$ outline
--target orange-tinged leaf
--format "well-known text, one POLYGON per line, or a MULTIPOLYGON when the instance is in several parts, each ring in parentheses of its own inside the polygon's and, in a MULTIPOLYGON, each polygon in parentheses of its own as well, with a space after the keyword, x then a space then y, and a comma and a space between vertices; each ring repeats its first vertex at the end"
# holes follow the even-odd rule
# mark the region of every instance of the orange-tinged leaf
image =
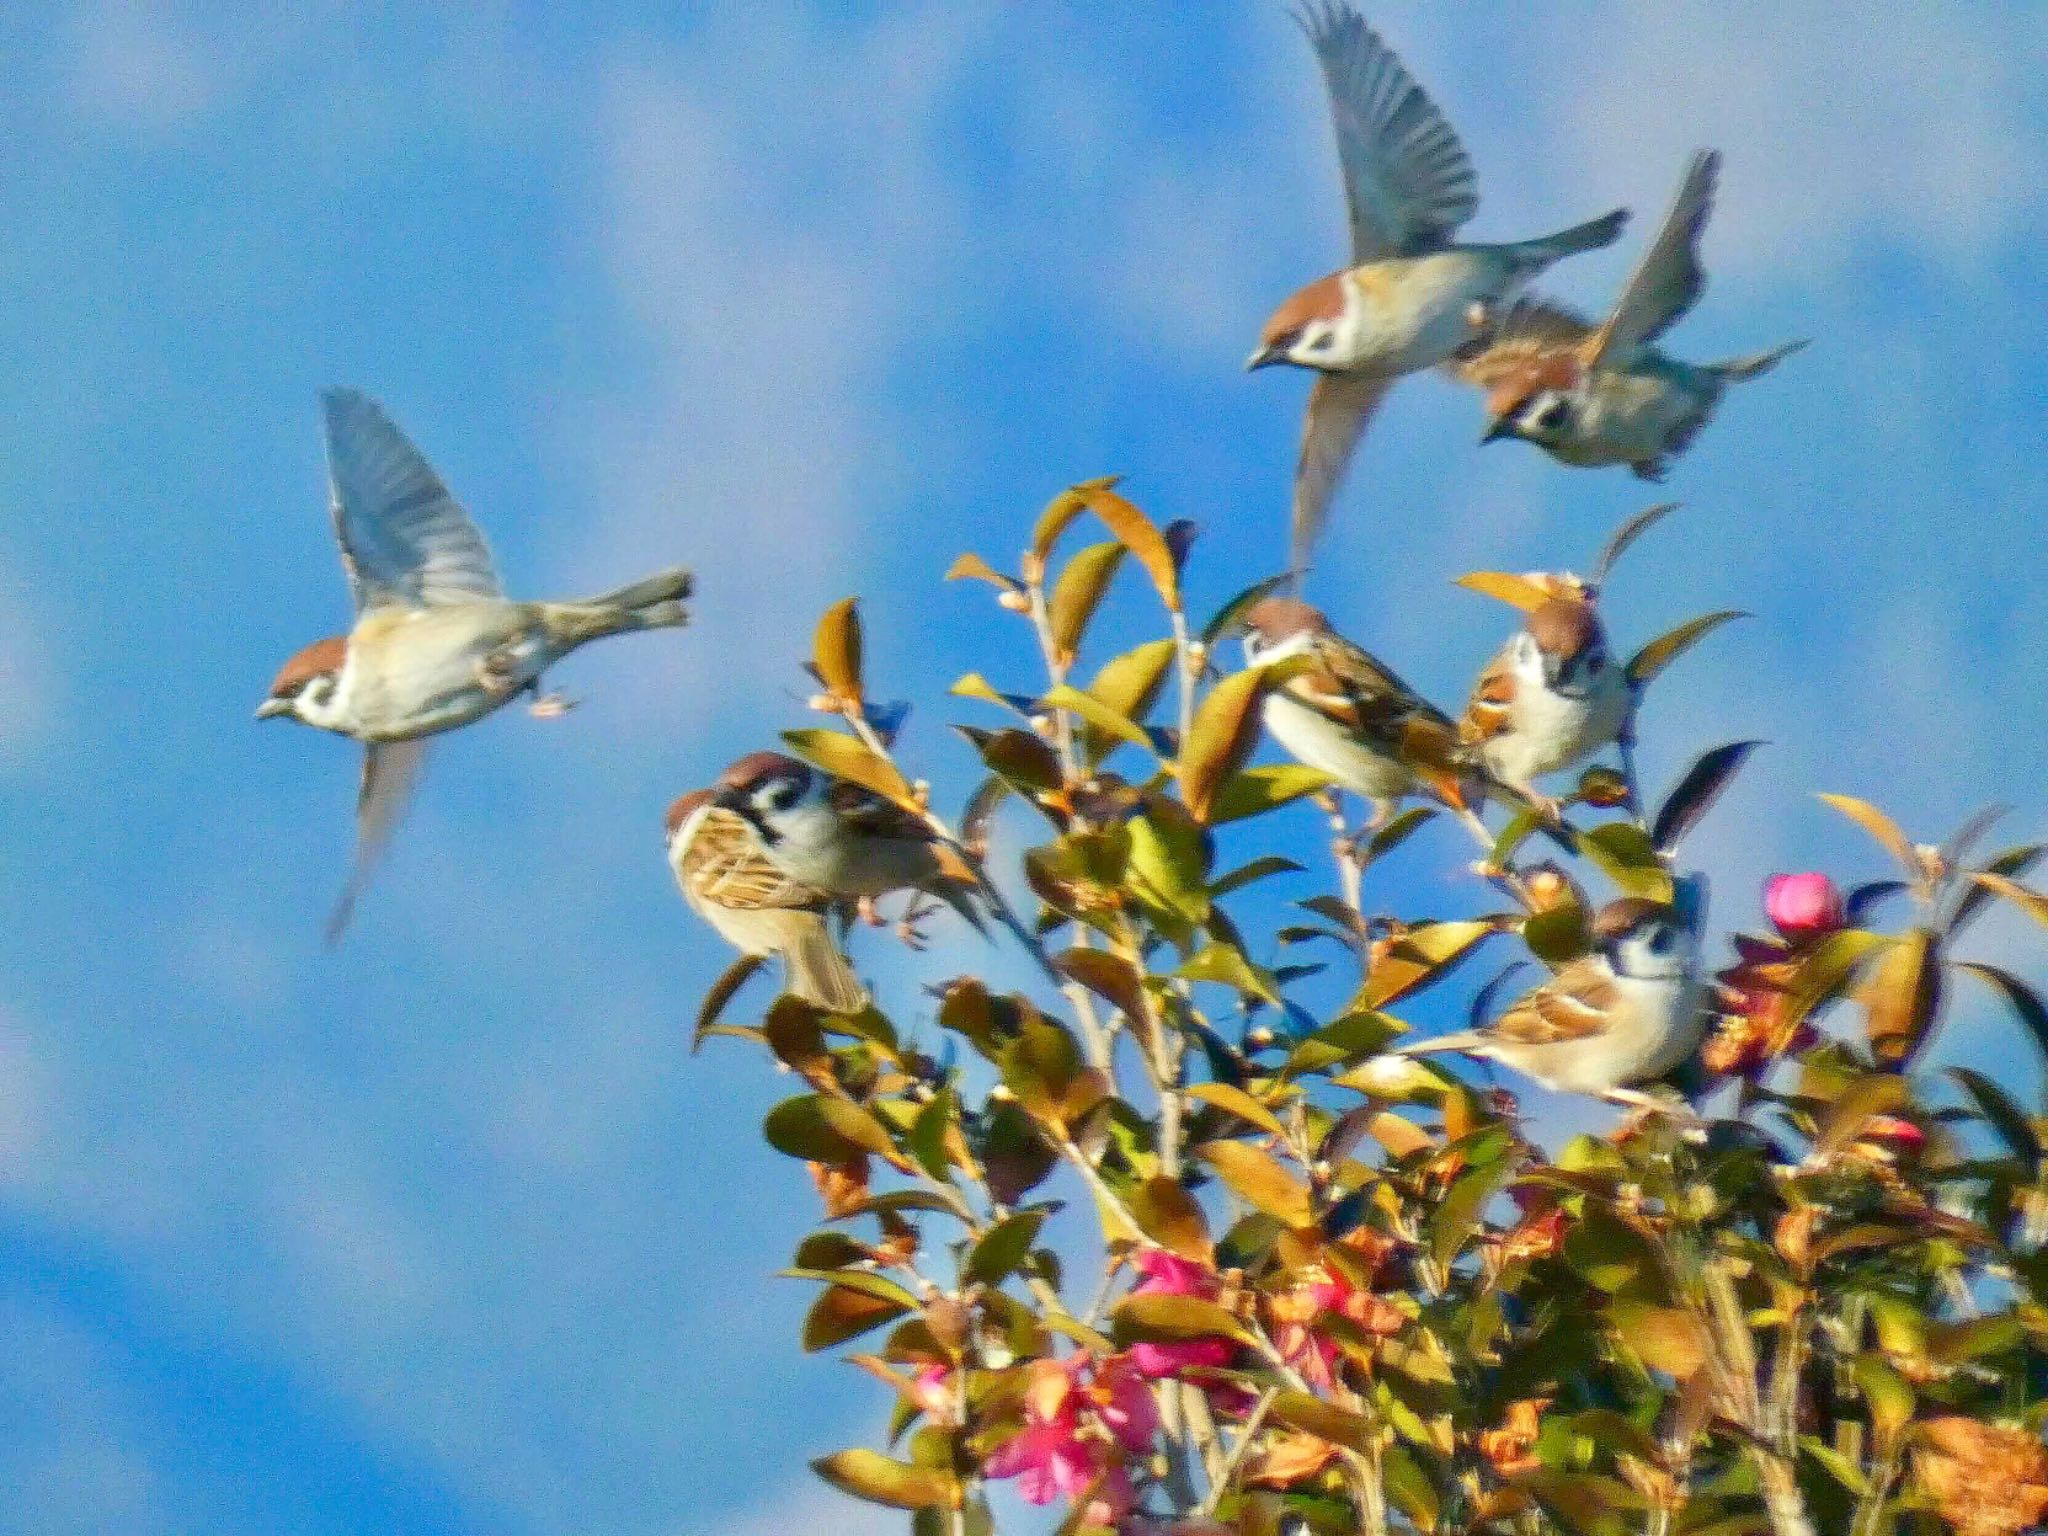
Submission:
POLYGON ((833 1285, 821 1293, 806 1315, 800 1335, 801 1346, 807 1352, 815 1352, 835 1346, 905 1314, 912 1309, 897 1302, 839 1285, 833 1285))
POLYGON ((1207 1264, 1213 1261, 1213 1248, 1204 1214, 1198 1202, 1178 1181, 1159 1174, 1142 1182, 1131 1191, 1126 1203, 1144 1235, 1168 1250, 1194 1262, 1207 1264))
POLYGON ((1261 701, 1267 691, 1285 681, 1280 667, 1248 668, 1225 677, 1202 701, 1182 748, 1178 766, 1182 797, 1197 819, 1207 823, 1220 787, 1245 763, 1258 739, 1261 701))
POLYGON ((1507 572, 1479 571, 1457 577, 1454 584, 1501 601, 1529 613, 1552 599, 1553 593, 1543 585, 1525 576, 1507 572))
POLYGON ((1137 970, 1128 960, 1102 950, 1074 948, 1053 958, 1054 969, 1103 999, 1132 1019, 1142 1019, 1145 1015, 1141 983, 1137 970))
MULTIPOLYGON (((1141 725, 1161 691, 1176 653, 1173 640, 1163 639, 1145 643, 1105 664, 1087 688, 1087 694, 1124 720, 1141 725)), ((1106 755, 1109 743, 1090 741, 1091 755, 1106 755)))
POLYGON ((1845 795, 1821 793, 1818 798, 1859 825, 1899 862, 1910 880, 1919 881, 1923 873, 1910 840, 1889 816, 1866 801, 1845 795))
POLYGON ((1047 709, 1064 709, 1076 715, 1096 731, 1151 749, 1152 739, 1138 724, 1120 714, 1091 694, 1061 683, 1049 690, 1039 701, 1040 707, 1047 709))
POLYGON ((1115 480, 1087 482, 1074 488, 1088 506, 1146 570, 1168 611, 1179 611, 1181 603, 1177 562, 1164 535, 1140 509, 1114 491, 1115 480))
POLYGON ((837 698, 857 707, 862 699, 863 636, 856 598, 849 597, 831 606, 821 617, 814 636, 813 659, 819 675, 827 687, 837 698))
POLYGON ((969 552, 959 556, 945 573, 944 579, 948 581, 965 578, 980 579, 1005 590, 1020 590, 1020 584, 1013 578, 1004 575, 994 569, 979 555, 969 552))
POLYGON ((897 1461, 865 1448, 854 1448, 815 1460, 810 1464, 818 1476, 842 1491, 869 1502, 902 1509, 958 1508, 964 1498, 959 1480, 949 1471, 897 1461))
POLYGON ((1400 935, 1375 957, 1367 979, 1350 1007, 1355 1010, 1379 1010, 1438 980, 1498 930, 1493 922, 1482 919, 1440 922, 1417 926, 1400 935))
POLYGON ((921 812, 910 785, 894 764, 851 735, 825 728, 783 731, 782 738, 795 754, 835 777, 858 784, 906 808, 921 812))
POLYGON ((2048 926, 2048 897, 2008 877, 1986 871, 1979 871, 1970 876, 1975 883, 2012 903, 2044 926, 2048 926))
POLYGON ((1645 645, 1629 662, 1626 671, 1628 677, 1639 686, 1647 684, 1701 639, 1729 621, 1751 616, 1739 610, 1723 610, 1700 616, 1681 625, 1645 645))
POLYGON ((1618 1300, 1610 1304, 1606 1315, 1616 1335, 1649 1366, 1683 1382, 1696 1374, 1711 1356, 1711 1340, 1705 1324, 1689 1310, 1618 1300))
POLYGON ((1314 1220, 1309 1191, 1305 1182, 1264 1151, 1239 1141, 1214 1141, 1194 1149, 1194 1156, 1210 1165, 1227 1186, 1249 1205, 1291 1227, 1307 1226, 1314 1220))
POLYGON ((1224 1083, 1203 1082, 1189 1085, 1185 1090, 1186 1096, 1217 1107, 1273 1135, 1284 1139, 1285 1131, 1281 1123, 1269 1108, 1244 1090, 1224 1083))
POLYGON ((1041 569, 1058 540, 1072 521, 1086 509, 1087 502, 1077 486, 1062 491, 1050 501, 1035 526, 1032 539, 1031 554, 1041 569))

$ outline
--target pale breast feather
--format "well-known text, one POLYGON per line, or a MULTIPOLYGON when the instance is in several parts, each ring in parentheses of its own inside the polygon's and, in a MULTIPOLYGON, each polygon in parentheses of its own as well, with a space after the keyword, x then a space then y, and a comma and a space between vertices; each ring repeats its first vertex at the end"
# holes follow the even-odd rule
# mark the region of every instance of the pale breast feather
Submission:
POLYGON ((698 813, 695 829, 679 854, 679 871, 685 890, 696 900, 738 910, 822 908, 832 899, 826 892, 790 878, 763 856, 755 831, 737 813, 718 807, 709 807, 698 813))

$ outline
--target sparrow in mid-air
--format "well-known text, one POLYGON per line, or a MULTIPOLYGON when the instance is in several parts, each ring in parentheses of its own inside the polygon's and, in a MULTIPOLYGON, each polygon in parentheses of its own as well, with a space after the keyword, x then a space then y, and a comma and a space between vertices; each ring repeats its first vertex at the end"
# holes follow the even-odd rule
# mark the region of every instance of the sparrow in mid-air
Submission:
POLYGON ((1494 656, 1479 677, 1459 725, 1460 737, 1497 779, 1522 792, 1538 807, 1547 803, 1532 782, 1539 776, 1576 766, 1619 739, 1628 722, 1634 695, 1623 664, 1609 654, 1603 629, 1590 596, 1559 595, 1530 612, 1524 626, 1494 656))
POLYGON ((830 919, 836 900, 832 893, 796 880, 767 857, 760 830, 748 818, 721 801, 722 788, 704 788, 676 799, 666 816, 667 848, 671 868, 690 907, 727 941, 749 956, 778 955, 784 962, 787 992, 828 1012, 853 1014, 865 1008, 870 997, 832 936, 830 919))
POLYGON ((1594 1095, 1634 1107, 1663 1107, 1656 1099, 1630 1087, 1662 1077, 1687 1059, 1700 1043, 1706 1019, 1699 963, 1699 942, 1705 895, 1704 879, 1694 876, 1676 882, 1675 902, 1668 906, 1640 898, 1619 899, 1601 908, 1591 923, 1592 950, 1519 999, 1488 1025, 1397 1047, 1394 1056, 1455 1052, 1508 1065, 1551 1089, 1594 1095))
POLYGON ((1302 570, 1335 489, 1373 410, 1398 376, 1439 366, 1490 334, 1530 280, 1567 255, 1603 247, 1617 238, 1628 215, 1624 209, 1543 238, 1495 246, 1455 244, 1452 236, 1475 212, 1478 200, 1473 168, 1453 128, 1388 47, 1353 9, 1334 0, 1307 0, 1300 19, 1325 76, 1350 215, 1353 263, 1293 294, 1269 318, 1248 368, 1284 362, 1315 370, 1295 481, 1292 529, 1292 568, 1302 570))
POLYGON ((1362 648, 1337 634, 1320 611, 1299 599, 1272 595, 1251 606, 1242 622, 1247 665, 1260 668, 1305 655, 1313 662, 1265 694, 1262 721, 1276 742, 1298 761, 1331 775, 1342 786, 1373 802, 1375 824, 1384 821, 1395 803, 1428 774, 1456 779, 1461 755, 1456 728, 1449 719, 1362 648))
POLYGON ((1454 375, 1485 390, 1489 423, 1483 443, 1513 437, 1535 444, 1564 464, 1590 467, 1627 463, 1639 478, 1657 481, 1712 415, 1729 383, 1755 378, 1807 343, 1801 339, 1755 354, 1702 365, 1684 364, 1652 344, 1696 304, 1707 283, 1697 247, 1712 206, 1719 169, 1718 152, 1702 151, 1695 155, 1664 224, 1625 285, 1612 313, 1597 327, 1549 300, 1525 300, 1506 315, 1495 338, 1482 350, 1449 365, 1454 375))
POLYGON ((526 690, 536 694, 536 713, 560 712, 560 701, 538 697, 543 670, 588 641, 624 631, 682 626, 692 577, 682 568, 670 569, 614 592, 579 602, 519 602, 506 598, 483 537, 421 454, 372 400, 353 390, 335 389, 322 394, 333 522, 358 613, 352 631, 307 645, 284 663, 256 717, 285 717, 353 738, 367 747, 358 802, 358 839, 353 870, 328 924, 329 942, 339 937, 416 784, 425 754, 425 736, 471 723, 526 690))

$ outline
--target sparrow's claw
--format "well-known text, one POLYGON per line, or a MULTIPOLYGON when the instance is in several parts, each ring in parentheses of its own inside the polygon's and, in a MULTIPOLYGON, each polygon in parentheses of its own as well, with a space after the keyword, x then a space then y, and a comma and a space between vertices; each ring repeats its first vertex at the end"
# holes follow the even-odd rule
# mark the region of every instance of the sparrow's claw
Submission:
POLYGON ((922 952, 927 946, 929 941, 921 929, 924 921, 936 911, 936 903, 914 895, 906 905, 896 924, 896 937, 914 952, 922 952))
POLYGON ((856 899, 856 912, 858 919, 868 926, 877 927, 886 926, 887 920, 879 913, 876 902, 876 898, 871 895, 864 895, 856 899))
POLYGON ((490 694, 511 695, 532 684, 518 677, 516 659, 506 649, 490 652, 476 663, 475 675, 478 685, 490 694))
POLYGON ((544 694, 537 694, 528 706, 528 713, 535 719, 555 719, 564 716, 580 702, 560 692, 549 692, 544 694))

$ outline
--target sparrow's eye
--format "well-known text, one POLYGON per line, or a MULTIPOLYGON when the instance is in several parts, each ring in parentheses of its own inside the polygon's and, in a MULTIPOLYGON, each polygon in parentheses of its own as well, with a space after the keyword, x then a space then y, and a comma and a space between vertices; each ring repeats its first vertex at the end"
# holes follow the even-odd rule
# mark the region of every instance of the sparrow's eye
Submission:
POLYGON ((1325 328, 1315 333, 1306 343, 1307 350, 1319 353, 1329 352, 1335 342, 1335 335, 1332 330, 1325 328))
POLYGON ((777 785, 768 796, 770 807, 777 812, 789 810, 800 799, 800 791, 794 783, 785 781, 777 785))
POLYGON ((1661 955, 1669 951, 1675 938, 1674 932, 1669 926, 1659 925, 1651 930, 1648 939, 1648 948, 1654 953, 1661 955))
POLYGON ((1556 431, 1565 425, 1569 415, 1569 405, 1562 397, 1553 396, 1540 406, 1534 417, 1533 425, 1537 430, 1547 432, 1556 431))

